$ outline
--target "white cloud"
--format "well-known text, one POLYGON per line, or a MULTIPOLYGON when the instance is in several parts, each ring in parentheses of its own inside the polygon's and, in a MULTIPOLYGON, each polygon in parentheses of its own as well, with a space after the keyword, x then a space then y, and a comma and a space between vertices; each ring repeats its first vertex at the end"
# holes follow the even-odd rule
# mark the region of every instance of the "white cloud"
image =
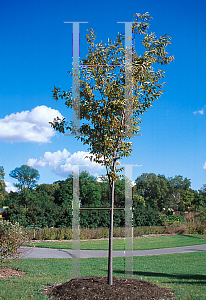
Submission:
POLYGON ((203 169, 206 169, 206 161, 203 166, 203 169))
POLYGON ((27 163, 27 165, 28 165, 35 168, 48 167, 54 167, 56 168, 61 162, 67 158, 71 154, 65 149, 61 152, 59 149, 58 151, 53 153, 49 152, 45 152, 43 159, 41 156, 39 159, 30 158, 27 163))
MULTIPOLYGON (((202 115, 204 114, 204 110, 205 110, 203 107, 202 109, 198 111, 195 111, 192 113, 196 115, 198 113, 202 115)), ((206 106, 206 105, 204 106, 205 108, 206 106)))
POLYGON ((13 142, 31 142, 46 143, 50 142, 51 137, 55 136, 55 132, 48 122, 53 120, 56 116, 63 117, 59 111, 43 105, 36 107, 30 111, 25 111, 14 113, 7 115, 4 119, 0 119, 0 141, 13 142))
POLYGON ((97 180, 96 178, 97 182, 103 182, 102 177, 106 179, 108 179, 108 176, 106 175, 101 175, 97 176, 96 174, 97 180))
POLYGON ((18 188, 14 187, 12 183, 10 182, 5 182, 5 186, 6 184, 5 189, 8 193, 12 191, 14 192, 18 192, 18 188))
POLYGON ((71 155, 70 154, 65 148, 62 152, 59 149, 58 151, 53 153, 49 152, 45 153, 43 158, 41 157, 38 159, 34 158, 30 158, 27 163, 30 166, 35 168, 48 167, 53 167, 52 172, 64 178, 69 176, 68 175, 72 173, 72 165, 79 165, 79 167, 80 171, 85 170, 89 172, 97 172, 104 169, 106 167, 94 162, 90 162, 89 158, 84 158, 90 153, 88 152, 80 151, 76 152, 71 155))

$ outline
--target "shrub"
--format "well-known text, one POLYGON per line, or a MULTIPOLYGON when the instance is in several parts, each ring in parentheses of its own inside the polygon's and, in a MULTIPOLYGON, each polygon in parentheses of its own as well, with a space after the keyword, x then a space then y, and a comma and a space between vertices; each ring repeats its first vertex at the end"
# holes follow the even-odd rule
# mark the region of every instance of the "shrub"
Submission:
POLYGON ((179 225, 172 224, 172 225, 166 227, 166 230, 168 234, 178 234, 182 235, 186 234, 185 235, 189 233, 189 230, 187 224, 183 224, 179 225))
MULTIPOLYGON (((57 228, 62 227, 72 227, 72 212, 71 207, 62 207, 54 208, 50 207, 43 209, 36 207, 31 207, 27 209, 17 205, 11 204, 9 208, 4 211, 3 216, 6 220, 13 222, 18 222, 22 226, 26 227, 30 226, 43 228, 48 227, 53 227, 57 228)), ((80 228, 97 228, 102 227, 109 228, 110 220, 110 213, 109 209, 107 210, 80 210, 80 228)), ((133 213, 133 226, 160 226, 164 224, 160 217, 158 211, 152 210, 148 210, 143 208, 139 209, 140 208, 135 207, 133 213)), ((123 227, 125 224, 125 211, 116 209, 114 212, 114 227, 123 227)))
POLYGON ((3 217, 7 220, 11 221, 12 223, 17 222, 22 226, 27 227, 29 226, 45 228, 46 227, 70 227, 72 224, 72 220, 71 209, 67 208, 61 208, 63 207, 55 208, 50 207, 43 209, 41 209, 37 207, 31 207, 25 210, 26 209, 22 207, 14 204, 11 204, 3 213, 3 217))
POLYGON ((206 234, 206 208, 204 208, 199 211, 199 212, 194 215, 194 217, 188 220, 188 224, 189 233, 192 234, 206 234))
POLYGON ((72 239, 72 228, 63 228, 59 227, 61 228, 46 228, 35 230, 37 229, 28 229, 28 235, 31 240, 57 240, 62 239, 68 240, 72 239))
MULTIPOLYGON (((45 228, 37 230, 33 229, 29 229, 28 231, 28 235, 31 240, 72 240, 72 228, 45 228)), ((101 227, 97 228, 80 228, 80 238, 81 240, 88 239, 95 239, 108 238, 109 236, 109 228, 101 227)), ((139 236, 151 234, 163 234, 167 233, 166 228, 167 227, 161 226, 142 226, 138 227, 133 227, 133 236, 139 236)), ((125 227, 114 227, 113 236, 116 237, 125 237, 125 227)))
POLYGON ((200 235, 206 234, 206 229, 205 225, 203 225, 200 223, 192 223, 194 224, 190 223, 192 224, 188 224, 188 229, 190 234, 202 234, 200 235))
POLYGON ((163 222, 160 216, 158 211, 150 209, 138 209, 135 207, 133 215, 134 226, 136 227, 141 226, 159 226, 163 225, 163 222))
POLYGON ((176 215, 164 215, 160 217, 162 221, 165 226, 169 226, 173 225, 176 226, 176 227, 181 225, 182 224, 186 221, 186 218, 184 216, 178 215, 180 216, 176 215))
POLYGON ((17 222, 13 224, 9 221, 1 220, 0 223, 0 259, 12 258, 16 258, 20 257, 21 253, 18 250, 21 245, 29 241, 28 236, 26 230, 17 223, 17 222))
POLYGON ((134 227, 133 230, 133 236, 139 236, 153 234, 166 234, 167 232, 166 233, 166 228, 163 226, 141 226, 139 227, 134 227))

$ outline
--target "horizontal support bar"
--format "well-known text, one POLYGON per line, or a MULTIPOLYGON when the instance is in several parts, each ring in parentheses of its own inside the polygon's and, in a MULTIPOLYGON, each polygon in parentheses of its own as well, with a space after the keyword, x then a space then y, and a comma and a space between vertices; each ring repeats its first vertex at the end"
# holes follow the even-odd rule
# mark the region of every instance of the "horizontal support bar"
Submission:
MULTIPOLYGON (((96 210, 101 209, 105 209, 109 210, 112 208, 90 208, 82 207, 84 208, 79 208, 80 210, 83 209, 91 209, 95 210, 98 209, 96 210)), ((124 209, 125 211, 125 208, 113 208, 114 210, 117 209, 124 209)))

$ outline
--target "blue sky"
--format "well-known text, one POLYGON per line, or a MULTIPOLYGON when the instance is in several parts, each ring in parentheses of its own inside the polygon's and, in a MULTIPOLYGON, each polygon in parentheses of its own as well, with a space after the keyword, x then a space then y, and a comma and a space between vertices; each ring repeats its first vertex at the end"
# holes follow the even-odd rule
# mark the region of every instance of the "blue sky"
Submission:
MULTIPOLYGON (((5 178, 8 192, 15 181, 8 175, 11 170, 24 164, 29 164, 39 170, 40 174, 39 183, 51 183, 55 181, 65 179, 71 172, 71 164, 78 164, 89 163, 83 159, 88 147, 73 137, 66 137, 53 131, 47 123, 59 114, 71 120, 72 113, 61 101, 55 102, 52 97, 53 86, 60 86, 68 91, 72 84, 71 79, 67 73, 72 67, 72 25, 63 22, 81 21, 89 23, 80 25, 80 58, 84 58, 87 50, 86 36, 88 26, 97 32, 97 42, 101 40, 106 43, 107 38, 114 39, 118 31, 124 33, 124 25, 116 22, 132 21, 134 14, 149 12, 152 17, 150 31, 155 32, 157 36, 167 34, 172 37, 172 43, 167 49, 169 53, 175 57, 175 61, 167 66, 163 66, 166 72, 165 80, 167 84, 164 89, 165 93, 142 117, 141 131, 142 137, 138 136, 131 140, 133 144, 132 156, 121 159, 121 164, 142 164, 133 168, 132 181, 143 173, 150 173, 163 174, 167 177, 178 175, 191 179, 193 189, 198 190, 206 183, 206 141, 205 137, 206 127, 206 102, 204 90, 205 82, 205 53, 206 5, 205 1, 164 1, 160 0, 132 1, 77 1, 50 0, 22 1, 7 0, 1 1, 0 8, 0 126, 0 163, 5 169, 5 178)), ((85 169, 93 175, 106 174, 105 167, 92 163, 85 169)))

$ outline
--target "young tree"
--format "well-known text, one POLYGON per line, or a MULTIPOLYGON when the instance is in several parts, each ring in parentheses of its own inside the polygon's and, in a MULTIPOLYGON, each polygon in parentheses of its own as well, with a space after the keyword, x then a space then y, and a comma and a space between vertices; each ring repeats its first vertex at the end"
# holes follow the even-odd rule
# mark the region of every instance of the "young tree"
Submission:
POLYGON ((36 186, 36 182, 39 180, 40 176, 38 170, 35 169, 27 165, 22 165, 21 167, 17 168, 16 168, 10 172, 9 176, 18 180, 18 184, 14 184, 14 186, 18 187, 21 192, 26 188, 32 188, 36 186))
POLYGON ((118 160, 123 157, 131 155, 132 147, 132 142, 124 142, 129 138, 133 138, 136 133, 140 130, 139 125, 141 121, 139 116, 146 112, 148 108, 152 106, 153 101, 157 100, 163 93, 161 80, 164 76, 164 70, 155 70, 156 64, 165 65, 174 60, 173 56, 169 56, 165 49, 170 42, 170 37, 166 35, 157 38, 154 33, 148 34, 149 22, 152 17, 147 13, 142 15, 138 14, 134 15, 134 21, 132 27, 134 35, 138 33, 143 35, 142 43, 146 51, 141 56, 133 49, 125 49, 123 42, 126 36, 118 33, 115 41, 108 40, 107 44, 100 43, 96 45, 94 43, 96 36, 92 28, 86 36, 88 44, 88 54, 85 59, 81 60, 80 76, 78 71, 73 67, 74 79, 79 84, 80 98, 72 99, 72 90, 61 92, 61 89, 54 87, 53 96, 54 100, 65 99, 65 105, 76 110, 78 118, 90 121, 77 129, 73 121, 68 124, 65 119, 56 118, 49 124, 59 132, 65 133, 66 130, 70 130, 73 134, 85 144, 89 145, 89 159, 106 166, 111 192, 110 209, 109 254, 108 263, 108 283, 112 286, 112 259, 113 225, 114 189, 114 182, 120 177, 116 174, 125 168, 116 168, 119 164, 118 160), (131 60, 127 57, 133 56, 131 60), (130 75, 132 71, 132 79, 130 75), (79 103, 80 111, 78 108, 79 103))

